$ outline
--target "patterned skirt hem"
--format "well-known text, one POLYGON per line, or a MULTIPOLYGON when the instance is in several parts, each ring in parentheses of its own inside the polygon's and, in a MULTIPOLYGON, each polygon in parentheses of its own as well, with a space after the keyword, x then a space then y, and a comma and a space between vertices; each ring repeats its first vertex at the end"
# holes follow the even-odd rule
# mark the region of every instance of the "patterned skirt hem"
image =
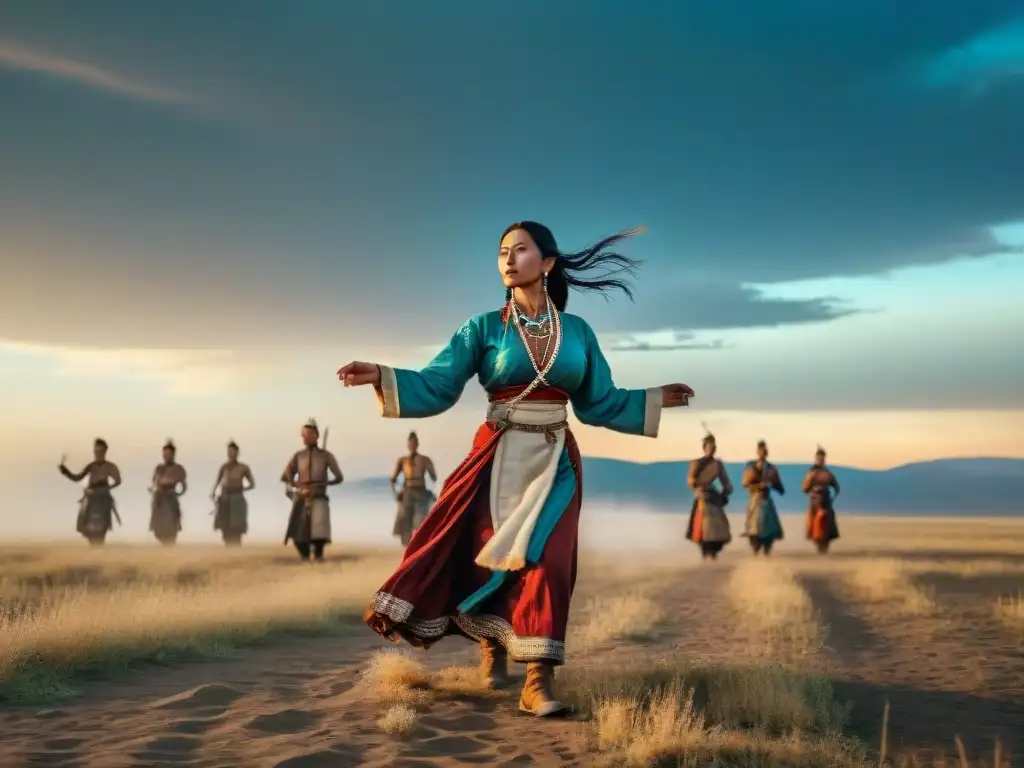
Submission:
POLYGON ((414 605, 384 592, 377 592, 365 612, 365 620, 379 635, 395 642, 402 638, 416 647, 427 648, 446 635, 459 634, 476 641, 488 639, 499 643, 513 661, 524 663, 535 661, 549 661, 556 665, 565 664, 565 641, 541 637, 522 637, 516 634, 511 625, 501 617, 487 614, 473 615, 458 613, 427 620, 410 619, 414 605))

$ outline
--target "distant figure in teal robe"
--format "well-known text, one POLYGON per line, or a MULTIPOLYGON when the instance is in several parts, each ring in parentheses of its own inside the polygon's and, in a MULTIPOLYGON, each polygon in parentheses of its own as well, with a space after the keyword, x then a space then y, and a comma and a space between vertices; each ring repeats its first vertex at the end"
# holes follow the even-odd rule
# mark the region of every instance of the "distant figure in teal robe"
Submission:
POLYGON ((757 459, 747 463, 743 476, 743 485, 750 494, 748 502, 744 534, 748 539, 755 555, 762 553, 766 556, 770 555, 774 542, 783 538, 783 528, 771 493, 776 492, 782 495, 785 491, 777 468, 767 460, 768 450, 765 441, 761 440, 757 446, 757 459))

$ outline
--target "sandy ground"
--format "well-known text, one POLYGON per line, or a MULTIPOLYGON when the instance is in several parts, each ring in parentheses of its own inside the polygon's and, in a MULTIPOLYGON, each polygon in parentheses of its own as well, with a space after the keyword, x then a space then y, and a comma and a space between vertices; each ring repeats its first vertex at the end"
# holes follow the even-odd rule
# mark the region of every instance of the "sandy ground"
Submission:
MULTIPOLYGON (((44 707, 8 707, 0 711, 3 765, 117 766, 392 766, 399 768, 476 765, 591 765, 586 725, 572 718, 540 721, 516 712, 517 687, 497 697, 455 697, 434 702, 410 735, 390 736, 377 724, 385 708, 370 699, 356 682, 374 654, 388 645, 358 624, 335 636, 277 641, 242 653, 238 658, 145 670, 87 686, 76 698, 44 707)), ((1024 537, 1018 547, 975 545, 957 549, 969 536, 946 537, 940 551, 930 544, 884 548, 865 538, 845 537, 828 558, 815 557, 790 541, 775 563, 796 573, 826 634, 824 644, 807 663, 821 666, 837 679, 840 694, 853 703, 851 728, 869 744, 878 744, 884 704, 890 702, 889 754, 912 754, 924 760, 954 753, 953 735, 960 734, 973 757, 984 757, 999 739, 1005 759, 1024 760, 1024 632, 1000 620, 992 606, 999 597, 1024 592, 1024 537), (871 598, 849 576, 855 569, 871 578, 895 562, 900 572, 871 598), (900 601, 908 589, 930 596, 926 608, 900 601)), ((677 567, 610 572, 599 559, 585 560, 575 604, 583 611, 595 598, 631 584, 646 582, 666 613, 666 621, 644 639, 599 642, 572 657, 570 665, 608 665, 679 654, 715 660, 769 659, 739 618, 729 590, 730 577, 752 558, 739 539, 718 563, 697 564, 688 544, 677 567)), ((451 637, 419 657, 432 668, 476 663, 475 649, 466 641, 451 637)))

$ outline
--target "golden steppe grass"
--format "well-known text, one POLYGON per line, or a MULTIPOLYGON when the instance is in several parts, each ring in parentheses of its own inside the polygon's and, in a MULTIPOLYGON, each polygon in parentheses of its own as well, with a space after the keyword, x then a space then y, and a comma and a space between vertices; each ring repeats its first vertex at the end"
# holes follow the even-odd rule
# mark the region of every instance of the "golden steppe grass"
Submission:
MULTIPOLYGON (((581 649, 619 646, 615 664, 571 664, 559 673, 559 690, 583 718, 594 754, 615 765, 867 766, 864 748, 842 732, 847 710, 836 702, 831 682, 816 662, 827 633, 798 577, 805 570, 841 571, 850 590, 867 603, 912 583, 915 575, 945 571, 965 576, 1024 572, 1017 555, 1024 526, 1015 523, 997 531, 939 521, 943 531, 920 536, 920 525, 874 521, 859 535, 854 532, 864 521, 844 520, 843 544, 864 557, 793 560, 744 560, 727 575, 726 594, 748 638, 748 660, 725 665, 642 648, 665 619, 657 591, 679 576, 680 566, 643 564, 608 572, 600 590, 581 595, 575 606, 570 638, 581 649), (896 540, 903 549, 934 550, 934 558, 897 561, 887 549, 896 540), (952 548, 986 552, 984 562, 966 562, 947 555, 952 548), (638 660, 620 664, 623 654, 638 660)), ((39 699, 66 694, 78 675, 146 662, 221 655, 280 631, 320 631, 361 613, 368 595, 384 580, 397 559, 396 553, 367 553, 320 567, 298 564, 283 547, 248 547, 243 550, 66 547, 49 549, 7 548, 0 553, 0 698, 39 699)), ((475 668, 451 667, 432 673, 412 654, 390 650, 374 657, 360 685, 382 708, 378 726, 388 734, 412 734, 419 713, 444 696, 496 696, 482 688, 475 668)), ((994 609, 1009 626, 1023 626, 1024 598, 1003 598, 994 609)), ((882 603, 913 616, 905 601, 882 603)))
POLYGON ((826 630, 817 617, 810 596, 800 584, 795 571, 785 563, 763 559, 745 561, 734 569, 728 585, 728 594, 741 619, 739 623, 751 635, 750 649, 764 655, 790 659, 807 657, 819 651, 824 644, 826 630))
MULTIPOLYGON (((855 549, 866 554, 876 555, 897 550, 901 552, 934 552, 936 561, 943 559, 947 552, 966 552, 992 559, 1002 556, 1019 557, 1021 553, 1021 541, 1024 536, 1024 518, 920 517, 899 517, 842 515, 840 519, 841 538, 834 548, 836 552, 855 549)), ((783 515, 787 531, 801 531, 802 516, 783 515)))
POLYGON ((860 560, 853 563, 846 575, 847 582, 857 598, 868 603, 878 604, 907 616, 922 616, 934 614, 937 610, 934 596, 930 591, 918 586, 913 582, 910 570, 902 563, 892 558, 876 560, 860 560))
POLYGON ((178 659, 221 656, 278 632, 319 632, 360 615, 370 594, 381 584, 395 564, 395 554, 371 553, 318 565, 299 563, 282 548, 248 548, 245 552, 215 548, 148 549, 113 547, 97 550, 67 548, 49 549, 33 560, 30 549, 10 549, 0 553, 0 699, 33 701, 57 698, 73 691, 74 679, 146 662, 166 663, 178 659))
POLYGON ((996 612, 998 617, 1008 626, 1012 629, 1016 630, 1024 636, 1024 591, 1016 596, 1001 598, 996 602, 996 612))

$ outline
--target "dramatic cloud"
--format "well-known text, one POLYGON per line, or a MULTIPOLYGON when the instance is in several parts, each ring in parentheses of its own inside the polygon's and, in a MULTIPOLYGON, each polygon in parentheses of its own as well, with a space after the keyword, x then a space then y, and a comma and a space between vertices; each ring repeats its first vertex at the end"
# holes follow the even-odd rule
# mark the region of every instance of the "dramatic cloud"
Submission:
POLYGON ((176 90, 146 83, 140 80, 84 62, 45 53, 13 41, 0 39, 0 67, 41 74, 74 82, 88 87, 100 89, 121 96, 151 102, 174 105, 197 106, 192 97, 176 90))
POLYGON ((637 303, 622 313, 625 319, 614 319, 607 314, 597 315, 593 324, 600 330, 613 325, 616 329, 636 331, 667 329, 687 331, 779 326, 827 321, 855 314, 857 310, 843 306, 838 300, 830 298, 800 299, 796 300, 765 297, 759 288, 722 281, 713 282, 696 279, 692 281, 683 280, 674 285, 669 280, 653 280, 637 298, 637 303))
MULTIPOLYGON (((992 235, 994 225, 1024 218, 1024 105, 1019 2, 961 3, 938 14, 923 2, 844 1, 828 5, 747 0, 729 4, 606 5, 553 23, 549 1, 517 3, 517 26, 529 30, 529 58, 496 56, 495 42, 509 32, 507 14, 496 5, 408 7, 397 21, 389 4, 326 6, 298 19, 285 8, 262 6, 234 16, 203 4, 96 5, 64 13, 53 40, 87 27, 93 35, 69 50, 96 51, 88 60, 101 61, 104 45, 155 45, 151 65, 191 84, 199 71, 230 93, 287 92, 296 104, 316 104, 324 115, 344 115, 345 129, 297 139, 295 134, 241 135, 223 123, 197 125, 106 109, 96 116, 80 105, 70 133, 55 98, 31 100, 3 118, 7 155, 0 181, 1 258, 14 265, 15 279, 0 281, 0 335, 55 344, 96 343, 145 348, 342 341, 354 357, 389 339, 414 345, 446 337, 466 316, 499 305, 503 293, 493 267, 498 233, 511 220, 532 217, 550 224, 565 248, 577 248, 617 229, 646 223, 649 233, 627 245, 644 262, 634 306, 609 311, 581 296, 570 303, 602 332, 642 334, 655 331, 794 326, 832 321, 866 308, 823 295, 781 300, 762 291, 792 282, 888 273, 899 268, 1008 251, 992 235), (153 42, 165 31, 189 42, 187 52, 153 42)), ((4 42, 0 62, 137 98, 171 102, 182 95, 103 69, 4 42)), ((40 41, 53 27, 45 12, 24 4, 0 14, 7 35, 40 41)), ((0 105, 10 100, 2 78, 0 105)))

